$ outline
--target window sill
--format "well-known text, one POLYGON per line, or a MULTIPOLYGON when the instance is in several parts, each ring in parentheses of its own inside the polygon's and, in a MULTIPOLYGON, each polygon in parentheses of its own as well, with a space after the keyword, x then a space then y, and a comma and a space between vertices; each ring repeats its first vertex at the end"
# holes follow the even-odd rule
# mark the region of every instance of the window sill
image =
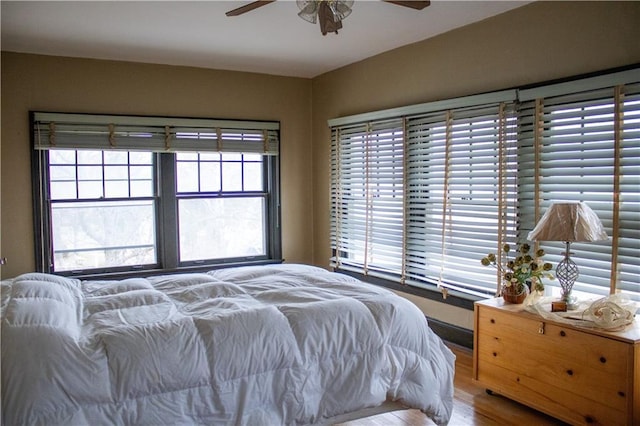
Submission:
POLYGON ((220 263, 191 266, 169 269, 150 269, 134 270, 118 272, 89 274, 53 273, 55 274, 83 280, 110 280, 131 278, 138 277, 147 277, 161 275, 188 273, 202 273, 214 270, 233 267, 266 265, 283 263, 284 259, 268 259, 264 260, 239 262, 220 263))
POLYGON ((427 289, 408 285, 404 285, 388 280, 376 277, 368 276, 352 271, 336 268, 334 271, 348 275, 367 283, 383 287, 388 289, 421 297, 448 305, 470 310, 474 310, 474 302, 492 297, 490 296, 484 298, 466 294, 457 291, 449 290, 447 297, 445 299, 440 290, 434 285, 432 289, 427 289))

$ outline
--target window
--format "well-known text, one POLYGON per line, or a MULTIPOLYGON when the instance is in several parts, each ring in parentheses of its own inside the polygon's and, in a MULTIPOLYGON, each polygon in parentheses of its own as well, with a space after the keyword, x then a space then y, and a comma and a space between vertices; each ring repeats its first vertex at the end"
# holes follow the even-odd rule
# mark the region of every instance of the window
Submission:
POLYGON ((210 259, 239 258, 265 256, 267 250, 265 237, 266 195, 262 170, 262 156, 258 154, 198 153, 178 153, 176 157, 177 169, 177 182, 179 245, 180 258, 183 262, 210 259), (220 197, 221 193, 230 194, 235 196, 220 197), (225 244, 212 244, 212 242, 225 242, 225 244))
POLYGON ((422 287, 436 286, 478 295, 496 291, 485 283, 495 280, 496 272, 483 267, 478 260, 505 242, 514 242, 516 237, 516 137, 514 100, 515 92, 508 91, 489 97, 482 96, 460 99, 442 110, 439 103, 415 107, 424 110, 402 117, 343 124, 338 121, 333 127, 332 194, 333 215, 332 236, 334 266, 422 287), (463 267, 465 272, 464 277, 459 273, 463 267))
POLYGON ((33 113, 34 145, 34 174, 36 205, 37 258, 39 271, 73 274, 129 273, 136 270, 176 270, 211 266, 217 264, 277 261, 280 257, 278 162, 278 123, 244 122, 170 118, 107 116, 41 113, 33 113))
POLYGON ((154 188, 152 154, 147 152, 106 151, 50 150, 48 158, 50 227, 53 264, 56 272, 101 268, 110 268, 123 265, 156 265, 157 261, 155 212, 157 203, 154 188))
POLYGON ((408 239, 408 259, 407 272, 417 285, 437 282, 440 286, 477 295, 487 294, 486 282, 495 280, 496 271, 483 267, 478 260, 505 243, 514 243, 516 239, 516 140, 514 103, 493 104, 459 108, 429 114, 409 122, 409 158, 410 172, 407 179, 410 197, 408 210, 410 225, 408 239))
POLYGON ((365 270, 400 274, 401 268, 404 234, 403 215, 405 192, 403 179, 404 173, 403 124, 400 119, 376 123, 344 127, 334 133, 334 154, 340 158, 340 167, 334 167, 333 205, 335 214, 334 221, 334 248, 337 252, 335 260, 359 265, 365 270))
MULTIPOLYGON (((522 169, 531 171, 521 174, 521 190, 529 194, 526 203, 530 211, 539 213, 522 216, 522 229, 531 230, 539 216, 553 201, 583 201, 594 210, 602 222, 609 237, 608 241, 571 244, 572 258, 578 265, 580 275, 573 289, 605 296, 614 288, 640 302, 640 158, 640 83, 576 92, 565 86, 547 87, 542 97, 534 90, 522 94, 524 99, 521 108, 521 133, 522 169)), ((540 246, 548 253, 547 259, 556 264, 563 258, 564 244, 559 242, 541 242, 540 246)))
MULTIPOLYGON (((494 294, 499 275, 479 262, 488 252, 499 252, 503 243, 521 243, 552 201, 585 201, 600 217, 611 239, 604 243, 572 244, 573 257, 581 271, 574 289, 602 296, 618 290, 640 302, 640 83, 640 68, 571 82, 460 98, 329 120, 332 131, 332 264, 336 267, 419 287, 440 287, 471 295, 494 294)), ((544 258, 556 264, 561 258, 563 243, 539 242, 548 255, 544 258)))

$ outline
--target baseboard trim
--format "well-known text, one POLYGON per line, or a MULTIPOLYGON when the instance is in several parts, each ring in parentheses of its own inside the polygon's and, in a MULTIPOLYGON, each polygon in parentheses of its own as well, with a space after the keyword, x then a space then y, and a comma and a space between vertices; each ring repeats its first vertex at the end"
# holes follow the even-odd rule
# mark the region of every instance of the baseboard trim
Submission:
POLYGON ((454 325, 440 321, 434 318, 427 317, 429 326, 434 332, 437 335, 442 339, 466 348, 473 349, 473 331, 454 325))

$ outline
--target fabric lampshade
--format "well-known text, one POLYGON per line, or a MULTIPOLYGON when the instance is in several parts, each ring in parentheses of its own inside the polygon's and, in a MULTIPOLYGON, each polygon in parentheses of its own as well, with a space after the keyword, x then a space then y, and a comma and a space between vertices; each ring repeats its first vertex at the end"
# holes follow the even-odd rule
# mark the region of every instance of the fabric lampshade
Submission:
POLYGON ((562 203, 553 203, 538 222, 536 226, 528 235, 529 241, 552 241, 575 242, 588 242, 599 241, 609 239, 600 220, 594 211, 585 204, 581 202, 564 202, 562 203))

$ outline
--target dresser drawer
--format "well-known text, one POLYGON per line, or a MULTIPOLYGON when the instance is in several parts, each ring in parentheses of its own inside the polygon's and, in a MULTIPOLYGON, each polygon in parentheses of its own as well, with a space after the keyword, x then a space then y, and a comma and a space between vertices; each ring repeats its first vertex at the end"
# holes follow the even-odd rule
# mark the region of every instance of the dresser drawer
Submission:
POLYGON ((478 333, 483 336, 485 344, 484 351, 491 351, 491 358, 503 357, 500 362, 504 364, 516 359, 519 365, 525 360, 530 359, 535 369, 539 368, 540 361, 556 366, 553 374, 577 376, 579 372, 588 372, 602 386, 606 376, 622 377, 629 369, 629 361, 632 348, 627 344, 560 325, 548 322, 543 319, 534 319, 490 309, 481 309, 478 314, 478 333))

